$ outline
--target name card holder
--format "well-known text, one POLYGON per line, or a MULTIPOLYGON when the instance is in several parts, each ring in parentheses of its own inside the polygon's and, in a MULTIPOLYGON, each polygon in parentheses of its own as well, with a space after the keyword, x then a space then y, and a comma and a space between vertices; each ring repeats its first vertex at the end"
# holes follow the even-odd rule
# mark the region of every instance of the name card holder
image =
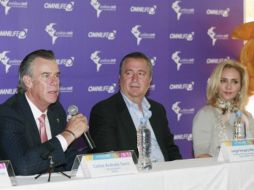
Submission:
POLYGON ((12 167, 11 162, 8 160, 0 160, 0 187, 9 187, 13 185, 14 185, 18 184, 16 182, 14 171, 12 167))
POLYGON ((230 141, 226 141, 221 144, 220 153, 219 151, 218 161, 231 161, 229 162, 238 161, 243 161, 254 160, 254 139, 250 139, 246 140, 240 140, 230 141))
POLYGON ((76 156, 72 169, 72 176, 89 178, 98 177, 117 175, 128 174, 134 174, 138 172, 133 160, 136 160, 136 157, 134 151, 117 151, 115 152, 109 152, 92 154, 78 155, 76 156))

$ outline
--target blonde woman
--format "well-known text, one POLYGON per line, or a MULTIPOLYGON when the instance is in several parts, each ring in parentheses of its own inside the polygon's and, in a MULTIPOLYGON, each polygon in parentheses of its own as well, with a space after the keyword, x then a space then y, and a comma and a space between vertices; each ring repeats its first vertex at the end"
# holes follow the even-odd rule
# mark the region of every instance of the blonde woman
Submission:
POLYGON ((238 111, 242 111, 242 118, 246 125, 246 138, 254 138, 254 121, 251 115, 244 109, 248 100, 247 89, 248 91, 248 75, 244 66, 233 60, 227 60, 217 65, 210 77, 208 81, 206 94, 207 100, 207 104, 198 111, 193 120, 193 129, 192 127, 193 141, 194 155, 196 158, 207 157, 214 157, 218 156, 220 145, 224 140, 233 140, 233 132, 234 128, 233 125, 236 117, 235 113, 238 111))

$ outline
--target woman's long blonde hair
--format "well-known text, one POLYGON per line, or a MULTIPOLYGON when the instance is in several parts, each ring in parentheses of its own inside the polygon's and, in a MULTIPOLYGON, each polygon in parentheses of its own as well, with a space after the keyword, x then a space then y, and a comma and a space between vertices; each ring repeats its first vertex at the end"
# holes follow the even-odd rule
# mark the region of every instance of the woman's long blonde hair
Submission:
POLYGON ((241 88, 239 93, 235 99, 235 103, 240 110, 245 111, 245 107, 248 101, 248 93, 247 95, 248 89, 248 74, 246 68, 238 62, 234 60, 225 60, 216 66, 209 79, 208 80, 206 95, 207 99, 207 103, 210 105, 215 106, 218 96, 218 90, 221 79, 222 71, 226 68, 233 68, 237 70, 239 72, 241 81, 240 82, 241 88))

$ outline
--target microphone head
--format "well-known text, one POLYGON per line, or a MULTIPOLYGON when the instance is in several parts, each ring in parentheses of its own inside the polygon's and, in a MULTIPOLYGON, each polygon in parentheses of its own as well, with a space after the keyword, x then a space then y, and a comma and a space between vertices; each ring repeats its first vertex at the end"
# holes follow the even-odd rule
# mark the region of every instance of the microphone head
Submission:
POLYGON ((79 114, 78 113, 78 107, 74 105, 70 105, 68 108, 68 114, 72 116, 79 114))

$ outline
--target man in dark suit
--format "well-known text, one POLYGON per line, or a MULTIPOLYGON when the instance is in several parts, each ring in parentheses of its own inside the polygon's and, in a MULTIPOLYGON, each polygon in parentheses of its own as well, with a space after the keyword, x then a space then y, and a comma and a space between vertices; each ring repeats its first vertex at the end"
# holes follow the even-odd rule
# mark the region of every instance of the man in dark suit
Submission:
POLYGON ((83 153, 84 150, 80 152, 74 146, 73 142, 85 132, 88 128, 87 119, 81 114, 74 116, 67 123, 64 109, 58 100, 60 79, 59 81, 60 72, 54 56, 53 52, 48 50, 38 50, 28 54, 20 64, 19 73, 19 80, 18 93, 10 98, 0 106, 0 154, 1 159, 10 160, 13 166, 16 175, 29 175, 47 172, 49 166, 49 162, 51 157, 54 164, 55 171, 61 171, 70 170, 76 155, 83 153))
POLYGON ((182 158, 178 148, 175 144, 172 135, 168 126, 168 122, 165 109, 161 104, 145 97, 150 85, 152 78, 152 66, 149 58, 141 52, 135 52, 127 55, 123 58, 120 64, 119 78, 120 86, 120 91, 111 97, 96 104, 91 110, 89 126, 90 126, 90 133, 96 145, 96 152, 101 152, 127 150, 134 150, 138 155, 137 144, 137 138, 136 131, 142 119, 146 118, 148 119, 147 124, 151 131, 152 141, 151 156, 151 160, 155 162, 158 161, 169 161, 182 158))

